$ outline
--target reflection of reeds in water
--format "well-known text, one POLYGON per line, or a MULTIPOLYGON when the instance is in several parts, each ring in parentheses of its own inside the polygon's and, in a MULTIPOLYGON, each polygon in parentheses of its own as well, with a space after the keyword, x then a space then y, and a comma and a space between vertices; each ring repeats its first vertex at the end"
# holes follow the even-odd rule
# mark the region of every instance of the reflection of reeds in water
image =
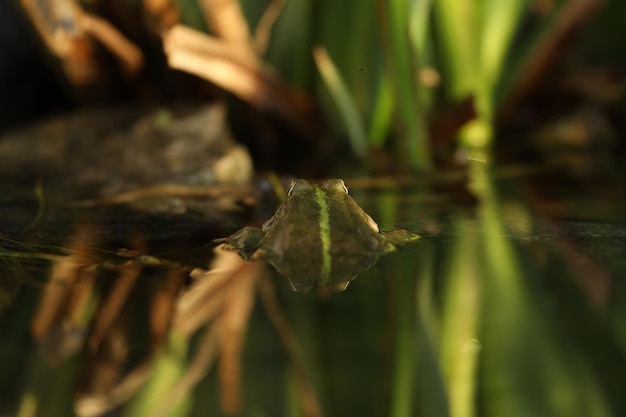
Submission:
MULTIPOLYGON (((263 305, 294 366, 296 394, 305 416, 320 416, 320 407, 310 384, 299 343, 276 297, 273 282, 268 276, 263 262, 245 262, 237 255, 217 248, 215 258, 209 270, 195 269, 191 275, 192 283, 185 289, 189 269, 173 263, 144 255, 147 251, 146 244, 139 235, 132 237, 119 260, 105 260, 96 249, 100 239, 93 225, 83 222, 78 225, 66 244, 65 256, 54 256, 48 280, 42 292, 38 308, 31 321, 32 332, 44 360, 35 360, 33 373, 52 377, 59 374, 78 383, 74 411, 80 416, 98 416, 122 406, 130 415, 176 415, 188 407, 198 384, 217 366, 222 410, 230 415, 242 410, 241 386, 242 364, 245 336, 256 296, 260 294, 263 305), (132 294, 139 279, 146 274, 153 280, 160 279, 160 283, 152 286, 149 300, 142 300, 132 294), (145 346, 139 359, 134 351, 138 343, 145 346), (76 375, 77 358, 82 364, 76 375), (146 269, 159 268, 156 274, 146 269)), ((50 404, 41 384, 33 382, 22 400, 21 411, 35 412, 50 404)), ((66 386, 65 397, 72 391, 66 386)))
POLYGON ((219 375, 222 393, 222 407, 226 412, 235 413, 240 410, 240 394, 241 358, 247 326, 254 302, 256 289, 265 272, 263 264, 243 262, 237 255, 223 253, 220 249, 210 270, 191 273, 194 282, 188 290, 182 294, 177 302, 170 337, 170 349, 163 353, 179 361, 181 375, 166 382, 158 380, 159 374, 131 406, 141 404, 148 415, 164 415, 186 397, 208 372, 219 357, 219 375), (178 357, 171 356, 182 341, 186 346, 190 337, 205 325, 196 352, 189 364, 185 364, 187 352, 182 351, 178 357), (146 396, 154 401, 145 401, 146 396))
MULTIPOLYGON (((529 227, 525 210, 518 201, 514 210, 505 203, 499 187, 500 181, 492 177, 488 163, 471 161, 470 188, 480 201, 474 218, 458 212, 452 216, 450 241, 443 245, 425 241, 426 249, 414 299, 416 319, 408 320, 399 297, 397 348, 394 385, 391 407, 393 416, 412 416, 415 410, 430 416, 501 416, 549 415, 554 416, 591 415, 608 416, 625 405, 610 386, 613 372, 597 373, 597 369, 604 368, 601 351, 610 352, 616 366, 623 370, 624 360, 611 347, 613 342, 593 330, 593 319, 587 314, 597 307, 597 291, 606 287, 602 276, 593 290, 587 281, 579 287, 589 298, 577 307, 551 299, 542 280, 559 282, 566 287, 577 287, 566 270, 545 270, 521 250, 519 237, 530 230, 511 233, 505 221, 516 221, 529 227), (564 326, 570 319, 554 310, 555 302, 562 314, 572 307, 581 321, 564 333, 564 326), (591 350, 576 334, 592 334, 604 339, 590 344, 605 346, 598 351, 591 350), (415 338, 400 337, 413 332, 415 338), (576 348, 571 345, 574 339, 580 344, 576 348)), ((565 300, 564 295, 552 294, 565 300)), ((557 249, 564 244, 556 242, 557 249)))
MULTIPOLYGON (((188 286, 190 268, 147 255, 142 238, 131 237, 126 250, 104 261, 98 251, 100 236, 88 223, 78 224, 66 247, 67 256, 40 256, 51 262, 50 279, 41 293, 41 301, 31 325, 43 356, 32 355, 21 405, 21 415, 35 415, 37 410, 59 409, 58 415, 68 415, 72 401, 78 416, 95 416, 118 408, 127 415, 186 415, 203 408, 237 414, 269 409, 280 401, 284 415, 300 413, 309 417, 353 410, 396 416, 420 415, 461 417, 510 415, 593 416, 618 415, 625 407, 618 381, 625 370, 622 313, 610 264, 586 262, 576 268, 579 257, 592 255, 578 242, 554 239, 531 242, 533 222, 518 198, 504 199, 501 181, 492 177, 490 167, 477 157, 472 162, 470 187, 479 202, 471 214, 457 211, 444 217, 446 238, 428 238, 383 260, 343 295, 322 296, 290 294, 278 300, 273 280, 266 275, 265 264, 244 262, 237 255, 218 249, 209 270, 195 269, 188 286), (253 312, 257 294, 269 320, 264 325, 253 312), (269 340, 273 357, 284 356, 285 368, 280 361, 265 364, 269 340), (272 399, 260 406, 249 400, 265 395, 272 399), (594 281, 589 276, 589 268, 604 266, 594 281), (136 290, 146 293, 145 280, 149 279, 148 297, 137 297, 136 290)), ((374 194, 382 229, 423 210, 418 199, 401 199, 405 186, 396 186, 386 193, 383 187, 374 194)))
POLYGON ((67 248, 67 256, 58 257, 52 264, 49 279, 43 291, 39 307, 32 320, 31 328, 33 336, 43 347, 44 354, 54 362, 61 361, 74 354, 80 348, 82 336, 86 330, 93 313, 94 305, 97 301, 97 295, 94 291, 96 271, 90 267, 95 264, 96 258, 94 251, 94 245, 98 238, 89 224, 78 224, 75 231, 70 238, 67 248), (76 335, 81 335, 77 340, 76 335))
POLYGON ((137 398, 130 403, 131 415, 165 416, 185 405, 195 388, 217 362, 220 385, 221 409, 228 414, 235 414, 241 411, 242 360, 245 337, 256 294, 259 290, 265 308, 295 366, 298 390, 304 416, 319 416, 320 412, 316 397, 309 384, 297 340, 276 298, 273 285, 262 262, 245 262, 239 256, 217 247, 216 257, 209 270, 196 270, 192 272, 193 284, 180 297, 177 301, 167 348, 158 356, 152 378, 137 398), (201 334, 192 357, 187 361, 190 339, 198 330, 201 334))
POLYGON ((488 175, 488 167, 478 165, 473 168, 476 181, 476 192, 481 194, 482 203, 480 212, 484 237, 481 250, 483 277, 483 313, 481 317, 481 339, 482 348, 480 358, 482 394, 490 401, 483 407, 491 414, 522 415, 585 415, 589 412, 594 415, 606 415, 608 404, 598 398, 598 386, 580 381, 592 381, 593 377, 584 366, 580 366, 582 358, 570 350, 566 341, 558 337, 558 324, 545 319, 551 316, 543 303, 536 276, 540 273, 514 243, 506 229, 502 201, 496 181, 488 175), (581 413, 581 407, 589 409, 581 413))

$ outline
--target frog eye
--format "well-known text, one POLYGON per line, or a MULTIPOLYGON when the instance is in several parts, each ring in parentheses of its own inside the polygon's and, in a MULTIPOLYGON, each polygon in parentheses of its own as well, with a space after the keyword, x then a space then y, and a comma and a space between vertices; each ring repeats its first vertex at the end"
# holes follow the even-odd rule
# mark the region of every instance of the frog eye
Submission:
POLYGON ((327 181, 322 185, 322 188, 327 190, 329 191, 342 192, 348 194, 348 190, 343 180, 339 179, 331 179, 327 181))
POLYGON ((289 197, 290 195, 300 193, 306 190, 312 190, 313 188, 314 187, 305 180, 301 179, 296 179, 298 180, 293 180, 290 184, 287 192, 289 197))

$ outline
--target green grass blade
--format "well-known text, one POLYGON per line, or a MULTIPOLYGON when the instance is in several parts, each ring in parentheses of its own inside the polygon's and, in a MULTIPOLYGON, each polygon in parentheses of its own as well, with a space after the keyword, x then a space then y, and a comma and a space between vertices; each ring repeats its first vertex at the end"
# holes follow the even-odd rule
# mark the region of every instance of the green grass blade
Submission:
POLYGON ((388 1, 378 0, 383 36, 386 42, 387 61, 394 87, 399 126, 396 133, 399 146, 398 153, 398 159, 402 162, 408 162, 409 167, 414 170, 420 170, 427 169, 430 165, 430 150, 425 119, 425 111, 421 102, 416 76, 418 69, 410 42, 409 19, 411 10, 407 0, 394 0, 388 1))
POLYGON ((357 157, 364 159, 367 154, 367 142, 364 127, 356 107, 349 92, 336 67, 332 61, 325 48, 319 46, 313 49, 314 60, 327 88, 335 102, 349 137, 353 151, 357 157))
POLYGON ((452 100, 461 99, 473 93, 475 89, 476 71, 476 46, 477 29, 475 23, 475 16, 476 2, 471 0, 435 0, 434 5, 434 20, 436 33, 439 40, 439 52, 441 59, 441 67, 445 81, 447 97, 452 100))
POLYGON ((374 108, 368 135, 368 142, 371 147, 375 148, 379 148, 383 146, 391 130, 393 110, 394 106, 393 104, 394 98, 393 90, 388 78, 382 74, 378 79, 378 85, 374 108))
MULTIPOLYGON (((163 412, 164 410, 155 409, 169 393, 170 393, 179 381, 185 370, 187 362, 187 356, 189 345, 189 341, 187 337, 173 330, 169 336, 167 348, 158 354, 153 365, 151 378, 125 408, 124 415, 128 417, 136 417, 153 415, 157 412, 163 412)), ((168 410, 166 415, 170 417, 176 417, 188 415, 191 403, 191 399, 188 397, 177 402, 171 410, 168 410)))
POLYGON ((481 33, 479 39, 478 85, 476 89, 476 107, 480 117, 492 122, 496 107, 495 94, 498 82, 505 72, 505 61, 517 29, 525 11, 526 1, 520 0, 503 1, 499 0, 484 0, 480 18, 481 33))

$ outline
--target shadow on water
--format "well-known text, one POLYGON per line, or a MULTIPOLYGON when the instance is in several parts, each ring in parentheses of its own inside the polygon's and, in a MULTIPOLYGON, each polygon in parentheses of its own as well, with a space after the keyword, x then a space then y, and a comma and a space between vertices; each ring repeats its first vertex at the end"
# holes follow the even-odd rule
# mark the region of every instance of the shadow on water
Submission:
POLYGON ((604 177, 602 193, 593 181, 579 189, 543 173, 493 171, 483 163, 472 162, 468 187, 476 199, 475 205, 455 204, 448 193, 433 193, 430 184, 356 189, 350 193, 385 231, 399 226, 423 234, 423 240, 381 260, 339 295, 320 289, 305 295, 291 292, 285 280, 259 263, 245 263, 233 254, 215 256, 210 241, 243 225, 242 219, 204 217, 194 212, 174 215, 156 214, 121 205, 75 208, 44 206, 37 196, 37 182, 14 184, 15 193, 6 193, 2 200, 0 303, 0 415, 34 416, 101 415, 240 415, 483 416, 618 416, 626 413, 621 383, 626 372, 626 288, 619 278, 626 276, 626 200, 613 190, 623 189, 623 178, 604 177), (546 195, 546 183, 554 181, 553 195, 546 195))

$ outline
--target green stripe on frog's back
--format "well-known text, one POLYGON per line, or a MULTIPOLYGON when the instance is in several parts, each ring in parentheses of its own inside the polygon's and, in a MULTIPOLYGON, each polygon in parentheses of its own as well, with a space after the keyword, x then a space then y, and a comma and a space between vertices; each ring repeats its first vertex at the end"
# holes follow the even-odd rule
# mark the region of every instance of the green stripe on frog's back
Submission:
POLYGON ((331 254, 330 249, 331 245, 330 228, 330 221, 329 206, 326 197, 325 192, 317 186, 315 186, 315 194, 319 209, 319 232, 321 243, 322 259, 322 263, 320 271, 320 284, 327 284, 331 274, 331 254))

